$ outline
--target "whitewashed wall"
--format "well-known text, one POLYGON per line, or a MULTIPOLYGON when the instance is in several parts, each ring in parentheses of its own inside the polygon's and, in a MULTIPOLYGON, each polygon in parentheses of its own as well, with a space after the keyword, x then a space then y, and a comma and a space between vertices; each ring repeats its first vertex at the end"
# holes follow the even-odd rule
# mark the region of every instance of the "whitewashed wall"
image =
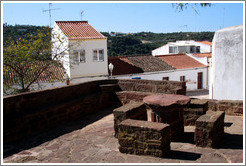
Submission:
MULTIPOLYGON (((138 74, 126 75, 121 75, 115 76, 116 78, 123 79, 130 79, 136 77, 141 77, 141 79, 150 80, 162 80, 163 77, 169 77, 169 80, 172 81, 180 81, 180 76, 185 76, 186 82, 187 80, 186 87, 187 85, 187 90, 196 90, 197 88, 197 76, 198 72, 203 72, 203 89, 206 89, 206 75, 207 69, 205 68, 199 68, 195 69, 191 69, 175 70, 156 72, 151 72, 138 74)), ((116 65, 115 67, 117 67, 116 65)))
POLYGON ((52 33, 55 36, 51 38, 53 43, 52 51, 52 55, 62 52, 62 53, 58 58, 62 62, 66 72, 70 78, 73 78, 87 76, 108 75, 108 66, 107 45, 107 39, 98 39, 76 40, 70 40, 70 42, 56 23, 55 23, 53 28, 52 33), (69 56, 70 52, 73 49, 83 49, 85 50, 86 62, 84 63, 76 63, 76 64, 71 60, 71 56, 69 56), (93 50, 96 49, 104 49, 104 61, 93 61, 93 50), (62 42, 59 41, 60 38, 62 42))
POLYGON ((212 51, 211 48, 211 46, 206 44, 201 43, 191 40, 189 41, 176 41, 176 43, 174 42, 167 43, 166 45, 160 47, 155 49, 156 50, 152 50, 152 55, 154 56, 158 55, 162 55, 169 54, 169 47, 170 45, 175 46, 175 45, 182 46, 183 43, 184 47, 186 44, 186 48, 179 48, 179 51, 184 52, 189 52, 190 48, 189 44, 190 45, 200 46, 200 53, 207 53, 212 51))
POLYGON ((244 84, 244 75, 243 73, 244 69, 243 65, 244 61, 243 46, 245 46, 245 43, 243 43, 243 25, 239 26, 236 26, 222 29, 216 32, 213 41, 212 61, 211 84, 210 88, 209 97, 213 99, 224 100, 243 100, 244 84))
POLYGON ((167 44, 165 45, 160 47, 154 50, 152 50, 152 54, 153 56, 160 55, 169 54, 169 44, 167 44))
POLYGON ((59 54, 59 56, 57 56, 57 59, 61 61, 65 70, 69 77, 70 77, 70 66, 69 53, 69 49, 68 44, 69 46, 69 41, 67 37, 64 34, 57 24, 55 23, 52 30, 52 45, 53 43, 52 50, 52 57, 53 59, 55 55, 59 54))
POLYGON ((85 56, 86 62, 84 63, 78 63, 74 64, 70 63, 71 65, 71 76, 72 78, 85 76, 108 75, 108 65, 107 46, 107 39, 93 39, 91 40, 74 40, 70 41, 70 43, 74 48, 75 49, 84 49, 85 51, 85 56), (96 49, 104 49, 104 61, 93 61, 93 50, 96 49))

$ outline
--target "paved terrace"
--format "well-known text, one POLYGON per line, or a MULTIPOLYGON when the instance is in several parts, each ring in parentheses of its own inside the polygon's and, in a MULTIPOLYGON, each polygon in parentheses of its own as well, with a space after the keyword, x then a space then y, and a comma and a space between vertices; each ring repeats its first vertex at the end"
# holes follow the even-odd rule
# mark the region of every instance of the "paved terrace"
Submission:
POLYGON ((171 142, 171 149, 172 151, 170 157, 166 158, 160 158, 148 156, 139 156, 120 153, 118 149, 118 140, 112 135, 114 134, 112 109, 107 109, 95 114, 87 116, 81 119, 68 123, 56 128, 38 134, 34 134, 30 137, 12 146, 5 146, 4 149, 5 154, 3 163, 194 163, 207 162, 214 163, 218 162, 225 163, 243 163, 243 116, 225 116, 225 132, 223 146, 219 149, 204 148, 196 147, 194 144, 194 126, 185 127, 185 132, 183 142, 171 142))

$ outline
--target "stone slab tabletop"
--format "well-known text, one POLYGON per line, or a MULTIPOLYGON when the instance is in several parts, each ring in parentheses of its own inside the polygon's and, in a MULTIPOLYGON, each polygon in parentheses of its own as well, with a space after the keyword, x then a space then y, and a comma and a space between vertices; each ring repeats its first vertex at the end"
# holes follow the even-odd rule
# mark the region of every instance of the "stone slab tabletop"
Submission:
POLYGON ((182 95, 170 94, 162 94, 158 95, 154 94, 154 95, 147 96, 143 98, 143 102, 149 105, 161 106, 164 107, 169 106, 174 104, 185 105, 190 102, 190 97, 182 95))

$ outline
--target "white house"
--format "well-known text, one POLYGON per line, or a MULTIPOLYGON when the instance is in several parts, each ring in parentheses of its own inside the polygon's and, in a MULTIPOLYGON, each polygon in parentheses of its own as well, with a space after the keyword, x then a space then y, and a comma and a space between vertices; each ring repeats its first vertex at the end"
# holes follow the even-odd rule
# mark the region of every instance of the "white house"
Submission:
POLYGON ((243 30, 243 25, 237 26, 226 28, 220 30, 215 32, 215 35, 213 39, 212 64, 212 70, 211 74, 210 83, 209 98, 213 99, 222 100, 243 100, 244 96, 243 93, 245 89, 244 88, 245 83, 244 82, 244 70, 245 53, 244 55, 245 44, 243 39, 244 35, 243 30))
POLYGON ((147 80, 161 80, 182 81, 186 81, 186 85, 188 91, 200 89, 207 89, 206 81, 207 83, 207 66, 201 63, 185 54, 171 54, 173 55, 155 56, 135 56, 119 57, 115 57, 109 58, 109 63, 112 63, 114 66, 113 73, 113 77, 121 79, 126 79, 139 78, 147 80))
POLYGON ((211 42, 206 41, 202 41, 186 40, 187 41, 183 41, 169 42, 166 44, 160 47, 153 50, 152 49, 152 54, 153 56, 162 55, 170 54, 187 53, 208 53, 212 51, 211 42))
POLYGON ((54 56, 58 54, 60 55, 56 59, 60 60, 62 63, 69 78, 74 78, 89 76, 99 76, 108 75, 108 70, 107 63, 108 65, 107 48, 107 38, 97 31, 86 21, 56 21, 52 30, 52 43, 53 41, 52 54, 54 56))

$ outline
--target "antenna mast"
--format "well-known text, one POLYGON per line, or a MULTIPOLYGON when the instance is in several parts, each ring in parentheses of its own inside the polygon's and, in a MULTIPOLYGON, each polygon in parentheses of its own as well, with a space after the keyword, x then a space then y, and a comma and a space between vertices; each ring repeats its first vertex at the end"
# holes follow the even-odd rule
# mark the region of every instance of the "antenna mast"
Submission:
POLYGON ((82 22, 82 18, 84 11, 81 11, 80 15, 81 13, 81 20, 82 22))
POLYGON ((49 3, 49 9, 45 10, 43 10, 43 12, 47 12, 48 11, 49 12, 50 26, 51 28, 51 11, 53 10, 57 10, 61 8, 59 8, 51 9, 52 3, 49 3))

